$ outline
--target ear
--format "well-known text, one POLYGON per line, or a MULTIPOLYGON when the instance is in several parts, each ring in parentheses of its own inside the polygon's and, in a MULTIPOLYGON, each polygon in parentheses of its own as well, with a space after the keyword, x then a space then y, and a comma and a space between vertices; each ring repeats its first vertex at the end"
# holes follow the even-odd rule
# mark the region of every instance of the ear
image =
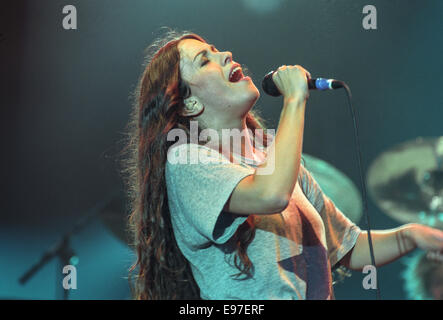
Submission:
POLYGON ((204 107, 199 100, 195 97, 190 97, 184 100, 185 106, 185 107, 181 115, 187 117, 191 117, 199 115, 204 109, 204 107))

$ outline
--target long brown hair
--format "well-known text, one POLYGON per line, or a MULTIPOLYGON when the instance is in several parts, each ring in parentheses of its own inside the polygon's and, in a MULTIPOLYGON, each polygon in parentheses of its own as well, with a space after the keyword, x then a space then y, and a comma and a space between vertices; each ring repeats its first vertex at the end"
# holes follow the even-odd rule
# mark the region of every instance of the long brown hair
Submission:
MULTIPOLYGON (((159 38, 148 47, 144 68, 133 97, 134 101, 133 108, 127 128, 127 138, 123 162, 123 173, 128 197, 129 227, 137 257, 129 272, 131 288, 135 299, 199 299, 199 289, 193 277, 189 264, 177 246, 172 227, 168 205, 165 175, 167 150, 175 141, 167 141, 167 133, 174 128, 181 128, 189 135, 191 118, 181 116, 184 106, 184 99, 190 96, 190 88, 182 81, 180 71, 180 56, 177 43, 184 39, 194 39, 207 43, 203 38, 193 33, 170 30, 164 36, 159 38), (136 277, 131 275, 136 272, 136 277)), ((254 237, 255 231, 250 219, 239 227, 233 238, 236 248, 235 264, 240 274, 251 275, 252 264, 247 255, 247 247, 254 237)), ((262 119, 254 112, 250 111, 246 117, 246 125, 252 131, 263 128, 262 119)), ((265 133, 263 145, 267 145, 268 141, 265 133)), ((202 129, 199 123, 199 134, 202 129)))

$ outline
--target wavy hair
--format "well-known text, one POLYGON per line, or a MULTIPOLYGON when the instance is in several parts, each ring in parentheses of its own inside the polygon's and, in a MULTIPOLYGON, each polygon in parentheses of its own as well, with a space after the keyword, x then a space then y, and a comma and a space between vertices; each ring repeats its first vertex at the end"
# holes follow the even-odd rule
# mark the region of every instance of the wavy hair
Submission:
MULTIPOLYGON (((165 170, 168 148, 175 142, 167 140, 167 134, 171 129, 182 128, 189 137, 190 123, 194 118, 181 116, 184 106, 184 99, 192 95, 189 86, 182 80, 180 72, 180 56, 177 44, 184 39, 194 39, 207 43, 202 37, 192 32, 169 30, 165 36, 158 38, 148 47, 142 74, 133 95, 134 103, 128 124, 122 163, 122 170, 128 202, 129 221, 128 225, 137 258, 129 271, 129 281, 134 299, 200 299, 199 289, 193 277, 190 265, 177 246, 172 227, 167 197, 165 170)), ((251 275, 252 264, 247 254, 247 248, 256 233, 250 218, 238 228, 233 238, 236 248, 235 264, 240 274, 251 275)), ((257 113, 250 111, 246 116, 246 126, 254 133, 254 129, 265 129, 257 113)), ((265 132, 262 143, 267 146, 269 140, 265 132)), ((199 124, 198 133, 204 128, 199 124)))

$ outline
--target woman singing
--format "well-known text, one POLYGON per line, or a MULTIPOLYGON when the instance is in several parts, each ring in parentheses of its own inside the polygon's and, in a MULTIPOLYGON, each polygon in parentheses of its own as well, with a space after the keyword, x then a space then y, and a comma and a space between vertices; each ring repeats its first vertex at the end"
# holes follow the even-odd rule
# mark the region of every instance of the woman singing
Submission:
MULTIPOLYGON (((259 92, 250 78, 244 76, 242 68, 228 51, 220 51, 196 34, 170 32, 166 37, 154 43, 138 86, 132 115, 128 166, 131 207, 130 223, 138 258, 131 271, 136 272, 134 297, 143 299, 334 299, 330 269, 339 265, 358 271, 371 263, 366 232, 361 230, 344 215, 323 192, 301 163, 305 108, 309 95, 307 84, 310 73, 300 66, 281 66, 272 78, 283 96, 281 115, 275 136, 268 135, 252 109, 259 97, 259 92), (225 139, 226 131, 241 133, 239 149, 232 145, 239 141, 235 134, 225 139), (192 139, 194 125, 198 139, 192 139)), ((372 232, 376 264, 383 265, 400 257, 417 247, 427 250, 443 250, 443 235, 441 231, 417 224, 408 224, 392 230, 372 232)))

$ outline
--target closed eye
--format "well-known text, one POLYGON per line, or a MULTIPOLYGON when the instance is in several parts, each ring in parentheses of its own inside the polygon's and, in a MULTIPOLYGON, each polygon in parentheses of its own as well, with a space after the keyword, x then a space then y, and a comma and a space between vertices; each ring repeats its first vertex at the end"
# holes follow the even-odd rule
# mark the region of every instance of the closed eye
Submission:
POLYGON ((209 63, 209 59, 207 59, 206 56, 201 65, 201 67, 202 67, 208 63, 209 63))
MULTIPOLYGON (((202 60, 201 67, 202 67, 208 63, 210 62, 210 61, 207 56, 208 51, 206 50, 205 50, 202 55, 203 61, 202 60)), ((214 45, 211 45, 210 48, 212 52, 219 52, 215 47, 214 45)))

